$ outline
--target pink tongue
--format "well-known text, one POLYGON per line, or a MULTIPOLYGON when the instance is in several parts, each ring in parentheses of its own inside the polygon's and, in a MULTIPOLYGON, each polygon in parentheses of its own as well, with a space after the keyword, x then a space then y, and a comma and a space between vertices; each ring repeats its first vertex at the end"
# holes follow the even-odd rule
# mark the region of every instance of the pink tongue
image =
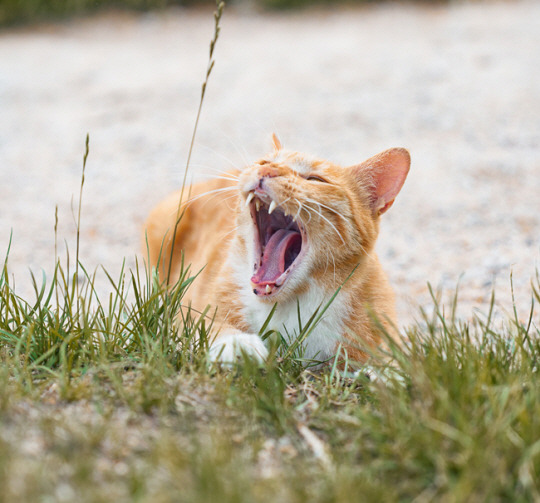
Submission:
POLYGON ((274 283, 285 270, 285 257, 287 250, 297 239, 301 239, 300 233, 292 230, 280 229, 273 234, 267 244, 263 255, 261 265, 250 281, 257 284, 274 283))

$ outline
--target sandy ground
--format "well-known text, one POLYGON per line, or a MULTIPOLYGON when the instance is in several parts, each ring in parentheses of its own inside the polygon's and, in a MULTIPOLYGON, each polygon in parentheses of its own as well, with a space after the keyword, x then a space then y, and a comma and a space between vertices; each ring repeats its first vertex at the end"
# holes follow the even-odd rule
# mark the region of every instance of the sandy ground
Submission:
MULTIPOLYGON (((226 10, 193 159, 193 175, 199 179, 217 169, 243 165, 268 151, 271 131, 277 132, 285 146, 351 165, 393 145, 409 147, 413 160, 411 175, 392 210, 384 216, 378 251, 398 293, 401 321, 408 325, 428 299, 426 282, 450 291, 460 282, 462 316, 470 318, 474 307, 484 311, 494 284, 501 304, 509 309, 511 271, 521 316, 527 313, 540 245, 540 2, 520 1, 504 3, 453 4, 442 7, 377 5, 359 9, 264 15, 226 10)), ((140 16, 108 15, 89 20, 0 33, 0 248, 4 254, 13 228, 10 266, 19 292, 26 295, 30 288, 29 268, 39 275, 42 268, 49 276, 54 260, 55 208, 58 204, 60 243, 67 240, 74 259, 75 244, 71 200, 77 201, 86 133, 90 132, 90 149, 83 197, 81 259, 89 270, 102 265, 115 276, 125 256, 130 267, 140 250, 141 224, 151 207, 181 183, 213 29, 211 12, 177 10, 140 16)), ((103 277, 99 289, 107 290, 103 277)))

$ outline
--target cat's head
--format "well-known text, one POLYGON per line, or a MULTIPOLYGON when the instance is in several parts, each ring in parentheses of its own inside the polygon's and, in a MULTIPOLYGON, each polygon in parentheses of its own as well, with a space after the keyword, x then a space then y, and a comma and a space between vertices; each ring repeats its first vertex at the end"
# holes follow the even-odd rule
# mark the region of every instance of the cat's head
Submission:
POLYGON ((239 178, 240 200, 237 217, 239 242, 237 250, 241 263, 245 265, 245 281, 250 280, 253 293, 263 300, 275 302, 305 291, 313 280, 334 288, 370 255, 378 233, 378 217, 390 207, 401 188, 409 171, 410 157, 406 149, 396 148, 385 151, 360 164, 345 169, 327 161, 319 160, 294 152, 284 151, 274 135, 274 151, 270 154, 242 171, 239 178))

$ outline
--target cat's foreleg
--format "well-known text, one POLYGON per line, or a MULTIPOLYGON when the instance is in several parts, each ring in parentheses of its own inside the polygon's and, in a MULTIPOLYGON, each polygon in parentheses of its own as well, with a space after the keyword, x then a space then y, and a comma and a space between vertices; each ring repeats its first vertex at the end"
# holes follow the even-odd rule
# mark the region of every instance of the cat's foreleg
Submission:
POLYGON ((229 364, 241 361, 244 355, 255 360, 259 363, 263 363, 268 356, 268 351, 262 339, 257 334, 243 332, 231 327, 224 327, 221 332, 211 343, 209 349, 209 357, 212 362, 216 362, 229 364))

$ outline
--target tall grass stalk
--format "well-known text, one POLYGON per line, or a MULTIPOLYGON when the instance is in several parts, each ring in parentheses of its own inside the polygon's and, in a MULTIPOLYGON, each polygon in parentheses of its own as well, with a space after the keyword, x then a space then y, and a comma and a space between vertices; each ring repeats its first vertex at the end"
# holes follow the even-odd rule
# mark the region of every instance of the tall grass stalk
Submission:
POLYGON ((85 175, 87 159, 89 154, 89 135, 87 132, 85 143, 85 153, 83 159, 83 165, 82 169, 79 195, 77 216, 76 225, 76 254, 75 275, 75 279, 77 287, 77 315, 79 312, 79 271, 80 237, 81 216, 82 212, 82 198, 85 180, 85 175))
POLYGON ((208 61, 205 78, 201 88, 201 94, 190 144, 180 193, 175 221, 175 225, 173 230, 171 248, 166 280, 168 284, 170 279, 177 232, 180 221, 186 208, 182 209, 184 193, 187 181, 187 177, 196 136, 207 87, 211 73, 215 63, 214 56, 214 52, 220 32, 220 23, 225 5, 224 1, 216 0, 216 10, 214 13, 214 34, 210 44, 208 61))

